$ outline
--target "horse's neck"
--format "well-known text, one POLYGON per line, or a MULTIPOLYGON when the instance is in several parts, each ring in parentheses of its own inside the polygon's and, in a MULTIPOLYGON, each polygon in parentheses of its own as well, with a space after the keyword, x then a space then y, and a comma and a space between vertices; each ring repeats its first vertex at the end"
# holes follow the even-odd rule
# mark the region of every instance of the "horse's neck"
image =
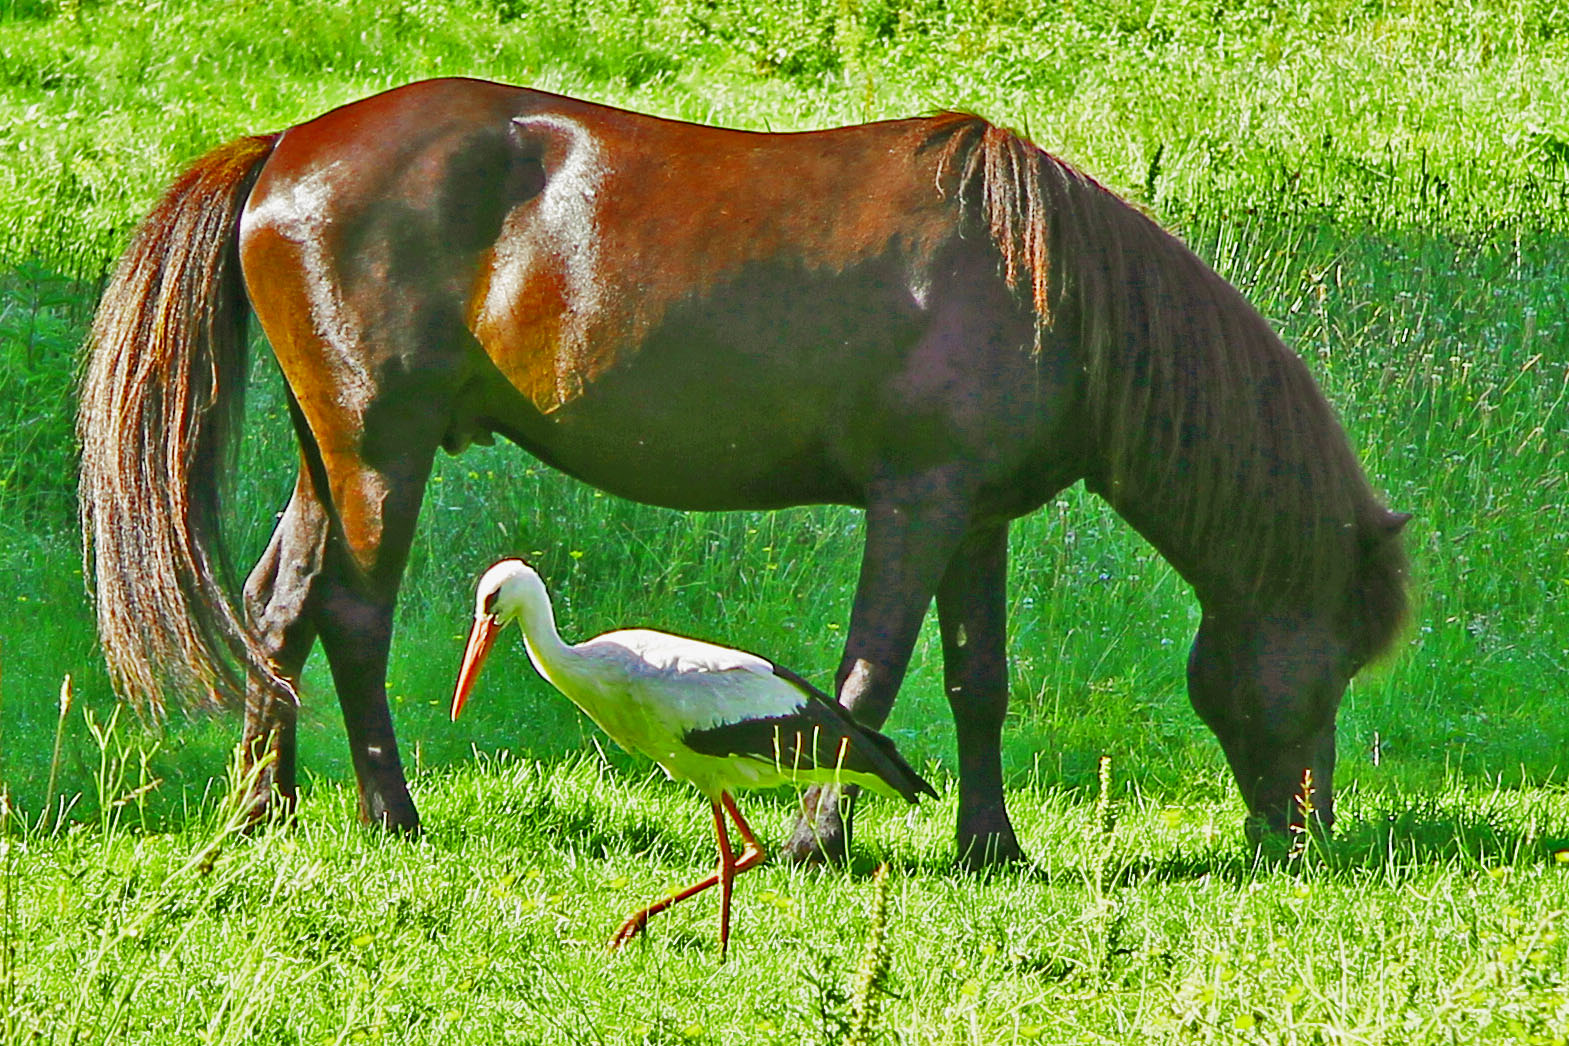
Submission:
POLYGON ((1229 587, 1213 577, 1206 567, 1207 557, 1194 547, 1183 527, 1178 525, 1176 516, 1163 512, 1159 501, 1140 497, 1124 488, 1097 477, 1086 478, 1086 488, 1101 497, 1171 565, 1195 591, 1201 599, 1222 597, 1229 587))

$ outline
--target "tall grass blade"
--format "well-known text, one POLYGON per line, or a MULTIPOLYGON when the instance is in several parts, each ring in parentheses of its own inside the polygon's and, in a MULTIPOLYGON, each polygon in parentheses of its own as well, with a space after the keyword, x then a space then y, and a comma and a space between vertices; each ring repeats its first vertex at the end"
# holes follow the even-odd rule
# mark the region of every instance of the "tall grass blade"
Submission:
POLYGON ((46 821, 52 820, 51 833, 58 831, 65 812, 65 805, 62 799, 59 809, 55 807, 55 796, 67 718, 73 703, 72 677, 67 673, 62 680, 59 696, 59 708, 46 786, 37 826, 37 831, 42 832, 46 821))

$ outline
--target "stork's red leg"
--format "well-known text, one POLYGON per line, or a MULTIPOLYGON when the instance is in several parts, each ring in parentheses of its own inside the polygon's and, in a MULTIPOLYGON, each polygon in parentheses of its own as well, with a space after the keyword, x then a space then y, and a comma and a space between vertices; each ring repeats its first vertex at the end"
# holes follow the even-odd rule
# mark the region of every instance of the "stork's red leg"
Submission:
POLYGON ((634 913, 626 919, 610 941, 609 949, 615 951, 645 929, 649 918, 686 899, 716 885, 721 885, 721 962, 727 946, 730 887, 736 874, 757 867, 767 856, 757 842, 751 829, 728 793, 721 793, 720 801, 711 805, 719 848, 720 862, 715 873, 634 913), (745 845, 737 859, 732 852, 723 818, 726 812, 731 817, 745 845))
POLYGON ((718 803, 714 808, 716 833, 720 849, 721 903, 720 959, 723 963, 726 954, 730 919, 730 900, 733 881, 736 874, 756 866, 764 860, 765 854, 757 842, 749 826, 730 795, 722 791, 720 798, 723 807, 733 821, 745 845, 739 861, 733 854, 718 803))
POLYGON ((713 808, 714 823, 719 854, 720 918, 719 940, 720 944, 720 962, 723 963, 727 952, 730 918, 730 907, 736 863, 724 821, 724 813, 719 803, 714 803, 713 808))
POLYGON ((728 792, 722 792, 720 798, 722 804, 734 823, 743 840, 745 847, 735 869, 738 872, 747 870, 762 862, 766 854, 755 838, 751 829, 728 792))

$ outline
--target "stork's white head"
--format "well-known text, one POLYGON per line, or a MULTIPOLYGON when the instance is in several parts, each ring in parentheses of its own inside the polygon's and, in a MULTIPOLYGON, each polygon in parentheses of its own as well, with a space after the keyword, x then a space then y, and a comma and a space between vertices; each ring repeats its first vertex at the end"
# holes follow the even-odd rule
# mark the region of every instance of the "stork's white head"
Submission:
POLYGON ((474 621, 465 651, 451 706, 451 718, 456 721, 481 667, 502 627, 510 621, 521 620, 525 631, 555 630, 547 591, 540 576, 524 561, 513 558, 500 561, 487 570, 480 580, 476 593, 474 621))
POLYGON ((475 604, 475 619, 490 617, 499 625, 520 618, 527 608, 549 600, 543 582, 535 570, 521 559, 510 558, 499 561, 487 570, 478 583, 475 604))

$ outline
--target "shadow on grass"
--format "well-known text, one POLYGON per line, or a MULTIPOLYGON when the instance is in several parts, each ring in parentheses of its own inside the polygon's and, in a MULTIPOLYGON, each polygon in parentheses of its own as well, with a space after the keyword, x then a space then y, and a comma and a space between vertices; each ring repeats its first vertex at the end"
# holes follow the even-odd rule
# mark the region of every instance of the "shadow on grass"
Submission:
MULTIPOLYGON (((1375 872, 1394 878, 1456 863, 1479 867, 1562 863, 1557 854, 1569 847, 1569 824, 1525 824, 1518 815, 1424 796, 1399 800, 1366 816, 1343 816, 1333 837, 1311 841, 1304 856, 1292 853, 1290 840, 1270 839, 1257 849, 1246 844, 1241 826, 1198 850, 1177 846, 1162 853, 1137 851, 1138 837, 1125 828, 1109 839, 1103 858, 1084 852, 1064 863, 1037 860, 972 870, 951 848, 918 853, 883 841, 869 846, 852 840, 850 857, 837 867, 852 880, 870 880, 880 864, 902 877, 1067 885, 1098 877, 1107 889, 1213 879, 1241 885, 1271 873, 1331 875, 1375 872)), ((597 852, 652 854, 685 847, 666 821, 626 809, 608 810, 584 797, 568 799, 542 791, 527 797, 512 796, 503 802, 504 818, 535 836, 597 852)), ((756 796, 748 810, 773 817, 793 808, 793 798, 756 796)), ((705 821, 701 799, 694 792, 690 803, 693 826, 705 821)), ((762 835, 777 862, 776 841, 762 835)))
POLYGON ((1204 851, 1177 851, 1161 856, 1111 855, 1109 884, 1122 887, 1152 882, 1180 882, 1211 878, 1242 885, 1269 871, 1329 873, 1373 872, 1396 878, 1436 867, 1470 864, 1476 867, 1562 863, 1557 854, 1569 847, 1569 826, 1558 824, 1542 829, 1509 822, 1497 812, 1463 807, 1434 798, 1419 797, 1399 801, 1374 818, 1342 818, 1332 838, 1312 840, 1305 854, 1293 854, 1289 840, 1271 839, 1255 850, 1242 841, 1240 829, 1234 844, 1222 842, 1204 851))

